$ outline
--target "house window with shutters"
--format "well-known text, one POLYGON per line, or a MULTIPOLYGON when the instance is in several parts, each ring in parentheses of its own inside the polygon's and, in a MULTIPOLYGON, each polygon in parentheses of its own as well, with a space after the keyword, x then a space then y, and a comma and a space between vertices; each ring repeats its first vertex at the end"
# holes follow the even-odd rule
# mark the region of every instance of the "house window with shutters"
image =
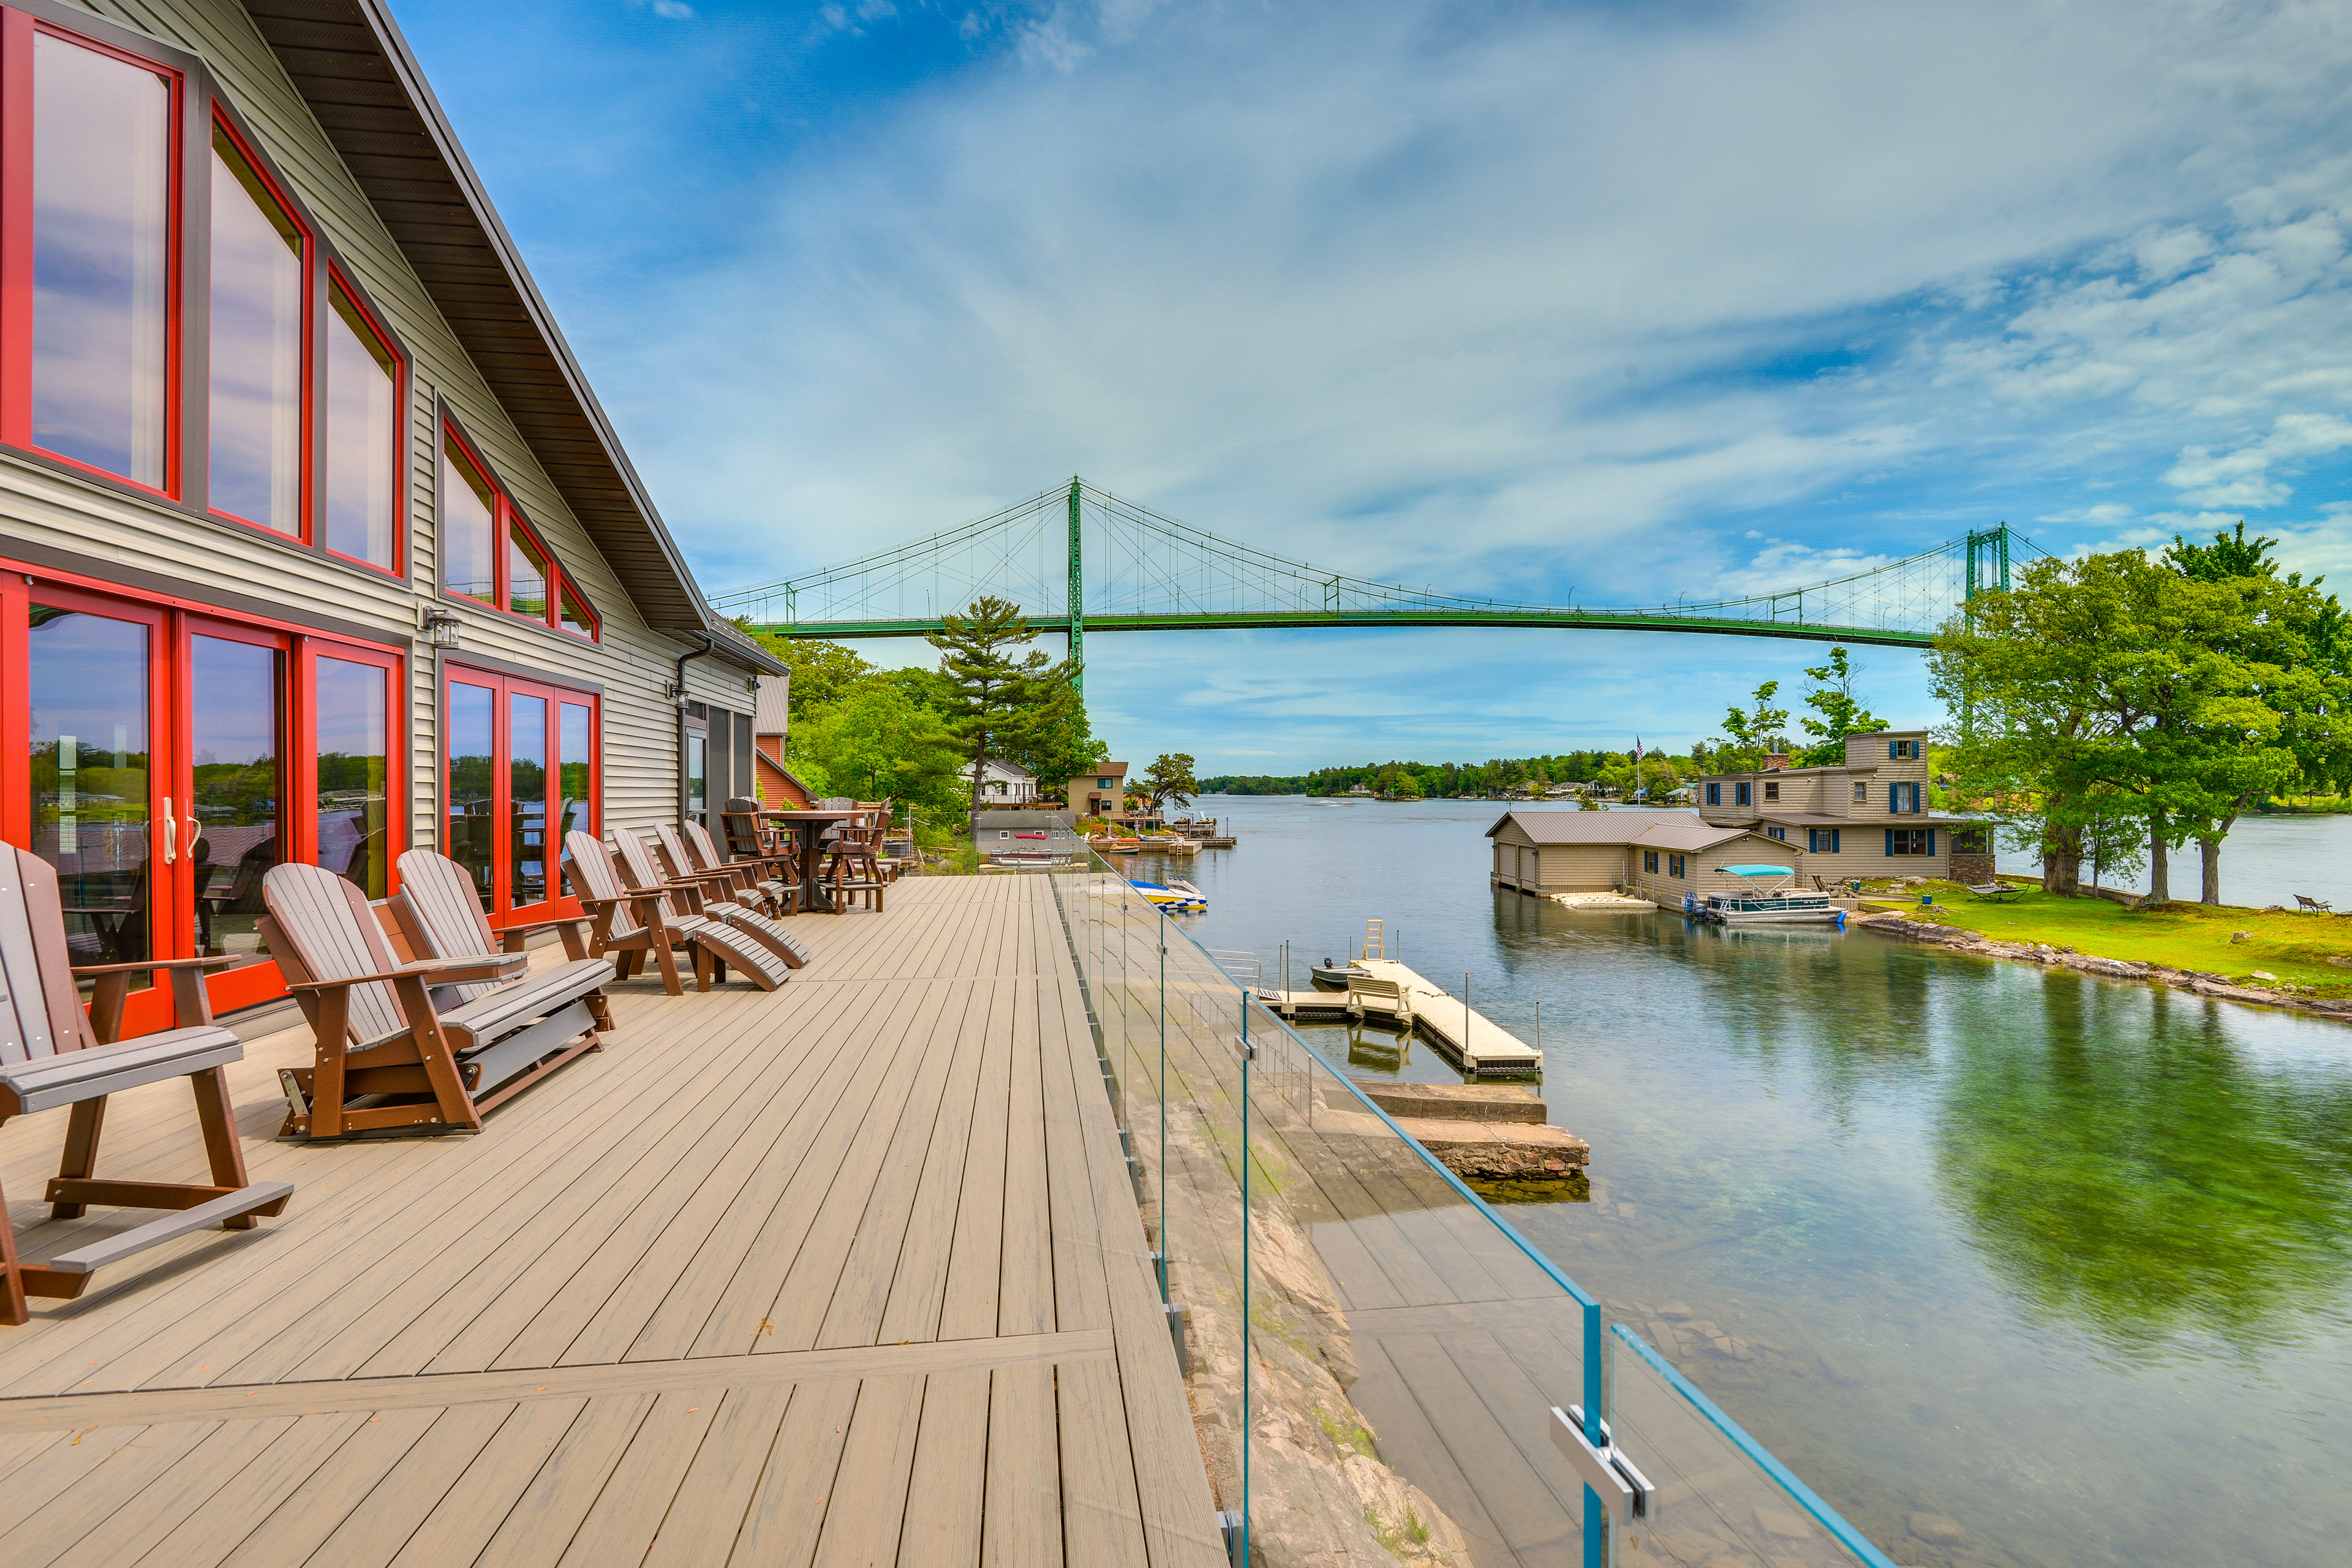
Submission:
POLYGON ((1890 813, 1898 815, 1916 814, 1921 810, 1920 787, 1916 783, 1889 784, 1888 808, 1890 813))
POLYGON ((1907 856, 1932 857, 1935 853, 1935 830, 1930 828, 1885 829, 1885 853, 1888 857, 1907 856))
POLYGON ((1686 874, 1686 857, 1677 855, 1669 857, 1669 875, 1676 879, 1684 879, 1686 874))
POLYGON ((1739 782, 1735 786, 1735 804, 1738 805, 1748 805, 1751 804, 1751 784, 1746 782, 1739 782))
POLYGON ((1645 851, 1643 858, 1643 868, 1646 873, 1654 874, 1659 870, 1659 857, 1656 851, 1645 851))
POLYGON ((1718 806, 1721 803, 1721 786, 1719 783, 1709 783, 1706 786, 1706 804, 1718 806))
POLYGON ((1810 853, 1839 853, 1840 829, 1809 829, 1807 848, 1810 853))

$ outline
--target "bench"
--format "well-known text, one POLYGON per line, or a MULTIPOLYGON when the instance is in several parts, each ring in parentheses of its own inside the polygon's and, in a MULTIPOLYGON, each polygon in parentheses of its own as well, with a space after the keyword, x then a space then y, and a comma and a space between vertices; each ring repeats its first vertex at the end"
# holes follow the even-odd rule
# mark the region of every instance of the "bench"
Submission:
POLYGON ((285 1182, 253 1183, 247 1173, 224 1068, 244 1057, 238 1037, 213 1021, 202 971, 240 962, 233 956, 139 961, 71 968, 58 878, 47 860, 11 846, 0 846, 0 1119, 70 1107, 59 1173, 44 1190, 54 1219, 79 1219, 89 1205, 163 1210, 163 1216, 37 1262, 22 1259, 0 1194, 0 1324, 27 1323, 27 1297, 75 1300, 97 1269, 199 1228, 251 1229, 257 1217, 281 1215, 294 1188, 285 1182), (177 1077, 189 1079, 213 1180, 205 1184, 110 1181, 93 1175, 109 1095, 177 1077), (127 1040, 116 1037, 131 977, 156 971, 171 976, 175 1027, 127 1040), (79 976, 94 981, 93 1009, 85 1015, 75 985, 79 976))
POLYGON ((2294 895, 2298 905, 2303 910, 2310 912, 2332 912, 2332 905, 2327 901, 2315 900, 2300 894, 2294 895))
POLYGON ((484 1114, 597 1045, 604 985, 612 979, 612 965, 585 957, 532 973, 518 931, 511 951, 496 952, 464 871, 438 857, 446 874, 411 854, 402 863, 403 876, 424 883, 393 909, 415 958, 404 963, 393 951, 381 921, 359 887, 323 868, 292 863, 276 866, 264 877, 262 935, 314 1032, 313 1066, 280 1070, 289 1109, 278 1137, 294 1142, 481 1131, 484 1114), (459 908, 475 910, 470 930, 459 908))
POLYGON ((1412 1020, 1410 999, 1403 985, 1396 981, 1350 973, 1348 982, 1348 1009, 1352 1016, 1361 1017, 1368 1001, 1385 1003, 1392 1010, 1399 1024, 1409 1026, 1412 1020))

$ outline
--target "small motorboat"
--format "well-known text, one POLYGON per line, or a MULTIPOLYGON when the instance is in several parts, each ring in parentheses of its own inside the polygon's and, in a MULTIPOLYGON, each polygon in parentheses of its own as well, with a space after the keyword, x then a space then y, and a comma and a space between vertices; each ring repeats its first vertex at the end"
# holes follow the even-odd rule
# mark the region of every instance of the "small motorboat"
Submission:
POLYGON ((1344 963, 1335 963, 1328 956, 1320 965, 1310 966, 1309 973, 1312 983, 1320 989, 1348 990, 1350 975, 1364 973, 1357 966, 1364 960, 1387 960, 1383 921, 1368 919, 1362 947, 1357 959, 1344 963))
POLYGON ((1172 879, 1166 884, 1130 879, 1130 885, 1150 903, 1174 913, 1204 912, 1208 907, 1205 896, 1195 887, 1188 882, 1172 879))
POLYGON ((1749 886, 1731 894, 1685 895, 1685 914, 1727 926, 1804 923, 1844 925, 1845 911, 1831 903, 1829 894, 1795 889, 1791 868, 1764 865, 1742 865, 1720 868, 1749 880, 1749 886), (1780 883, 1769 888, 1758 886, 1763 878, 1781 878, 1780 883))

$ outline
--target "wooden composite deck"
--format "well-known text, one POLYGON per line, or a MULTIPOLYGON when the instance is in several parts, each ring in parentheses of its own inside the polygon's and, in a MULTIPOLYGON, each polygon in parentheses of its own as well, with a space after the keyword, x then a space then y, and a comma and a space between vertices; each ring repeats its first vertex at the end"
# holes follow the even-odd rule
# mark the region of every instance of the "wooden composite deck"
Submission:
MULTIPOLYGON (((80 1302, 38 1302, 31 1326, 0 1331, 0 1560, 16 1568, 66 1564, 466 1564, 1221 1565, 1225 1555, 1073 968, 1042 878, 916 879, 891 889, 887 913, 794 918, 816 960, 773 994, 742 984, 671 999, 646 982, 614 988, 611 1043, 492 1116, 483 1135, 308 1147, 270 1142, 282 1112, 275 1069, 309 1059, 307 1030, 257 1040, 231 1078, 254 1176, 297 1184, 287 1215, 250 1234, 191 1236, 110 1271, 80 1302)), ((100 1160, 103 1174, 170 1180, 203 1167, 184 1089, 175 1082, 116 1097, 100 1160)), ((61 1110, 0 1128, 0 1173, 31 1257, 139 1217, 37 1223, 62 1135, 61 1110)))

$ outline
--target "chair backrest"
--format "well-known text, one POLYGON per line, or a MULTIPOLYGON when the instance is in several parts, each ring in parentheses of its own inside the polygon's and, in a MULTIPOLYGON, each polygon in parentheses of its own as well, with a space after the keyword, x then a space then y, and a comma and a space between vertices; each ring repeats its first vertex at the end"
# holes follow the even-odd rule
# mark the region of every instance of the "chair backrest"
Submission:
MULTIPOLYGON (((327 981, 389 971, 400 965, 363 892, 348 880, 320 867, 286 862, 271 868, 263 879, 263 897, 274 931, 291 950, 292 965, 310 981, 327 981)), ((352 1039, 362 1042, 380 1038, 405 1026, 404 1016, 389 984, 378 981, 350 988, 346 1025, 352 1039)))
POLYGON ((564 845, 570 855, 564 864, 565 874, 573 879, 575 894, 589 901, 613 904, 609 919, 604 928, 608 941, 631 935, 643 929, 626 900, 625 889, 610 852, 595 835, 584 829, 575 829, 565 835, 564 845))
POLYGON ((684 827, 679 827, 679 834, 687 839, 687 853, 694 857, 694 864, 710 873, 727 864, 727 855, 710 837, 710 830, 698 823, 688 823, 684 827))
POLYGON ((759 819, 756 809, 738 810, 736 802, 730 802, 728 809, 720 814, 720 824, 730 855, 736 858, 757 858, 764 852, 761 837, 759 819))
POLYGON ((667 879, 657 868, 651 853, 642 839, 631 830, 615 826, 611 832, 614 853, 621 876, 633 889, 642 890, 656 888, 667 879))
POLYGON ((848 797, 824 797, 819 804, 819 809, 830 811, 850 810, 855 807, 856 802, 848 797))
MULTIPOLYGON (((397 862, 403 888, 395 897, 395 910, 413 944, 422 944, 418 956, 451 959, 490 955, 498 951, 496 939, 482 911, 471 877, 453 861, 436 852, 420 848, 404 852, 397 862)), ((504 981, 468 983, 450 987, 460 1000, 471 1000, 498 990, 504 981)))
POLYGON ((665 824, 656 826, 656 846, 664 869, 670 879, 684 879, 700 868, 677 829, 665 824))
POLYGON ((22 1062, 98 1044, 80 1005, 70 969, 58 884, 54 868, 39 857, 12 846, 0 845, 0 1062, 22 1062))

